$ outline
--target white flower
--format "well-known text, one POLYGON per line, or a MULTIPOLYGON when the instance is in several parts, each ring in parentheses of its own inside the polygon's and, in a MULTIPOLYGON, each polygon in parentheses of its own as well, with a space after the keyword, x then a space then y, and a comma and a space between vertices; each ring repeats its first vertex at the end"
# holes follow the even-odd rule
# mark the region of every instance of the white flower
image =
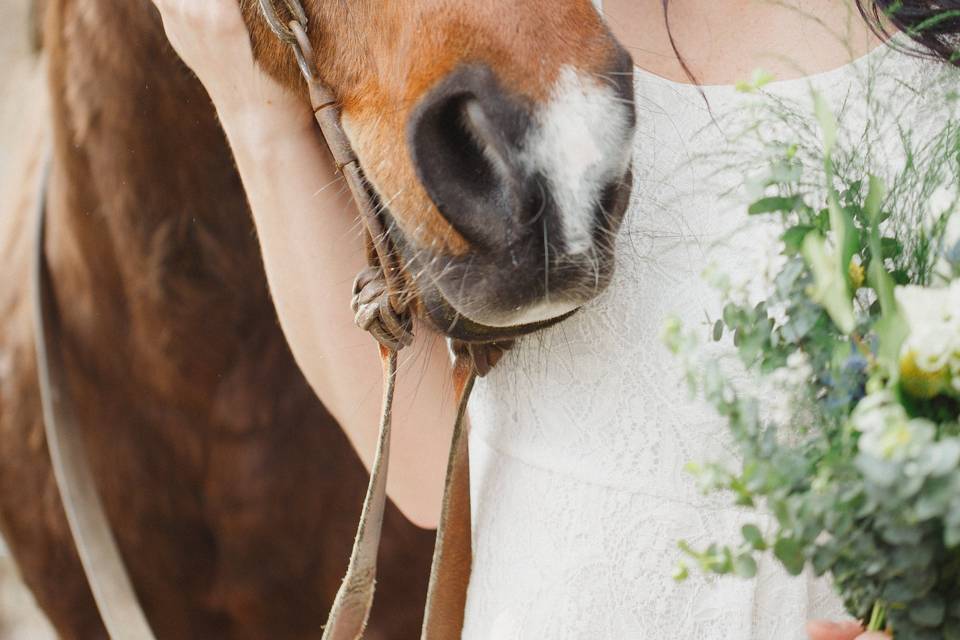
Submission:
POLYGON ((957 335, 951 335, 947 327, 941 328, 925 326, 918 330, 911 333, 904 347, 903 356, 912 358, 913 362, 920 371, 930 374, 939 374, 944 372, 950 363, 954 354, 958 337, 957 335))
POLYGON ((794 371, 803 372, 804 375, 812 374, 809 357, 804 351, 796 350, 789 355, 786 361, 787 367, 794 371))
POLYGON ((888 391, 866 396, 852 413, 852 424, 861 434, 858 445, 861 452, 879 459, 901 461, 915 456, 925 447, 936 439, 936 425, 924 419, 910 419, 903 408, 888 391))
POLYGON ((896 298, 905 316, 911 331, 924 327, 941 327, 945 325, 960 323, 960 280, 956 280, 948 288, 932 288, 913 285, 897 287, 895 291, 896 298))
POLYGON ((901 351, 901 370, 906 388, 919 397, 933 397, 941 392, 951 377, 955 380, 960 368, 953 365, 960 357, 960 279, 945 288, 910 286, 897 287, 895 294, 901 310, 906 320, 909 332, 901 351))
POLYGON ((807 383, 813 374, 813 370, 806 353, 798 350, 793 352, 787 359, 785 365, 773 371, 770 377, 771 381, 777 388, 789 391, 793 391, 807 383))
POLYGON ((868 434, 882 432, 892 425, 899 425, 905 423, 909 420, 905 410, 890 391, 886 390, 867 395, 858 404, 851 417, 854 428, 863 434, 868 434))

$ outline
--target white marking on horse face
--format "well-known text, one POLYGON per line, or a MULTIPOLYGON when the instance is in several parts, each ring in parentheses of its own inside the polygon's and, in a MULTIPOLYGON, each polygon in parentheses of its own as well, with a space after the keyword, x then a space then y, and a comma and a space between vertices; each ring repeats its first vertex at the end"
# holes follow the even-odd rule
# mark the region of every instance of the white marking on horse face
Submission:
POLYGON ((558 209, 567 253, 572 255, 588 251, 593 245, 592 235, 599 203, 605 188, 614 181, 621 179, 628 168, 632 146, 631 105, 626 104, 613 87, 603 79, 581 73, 571 66, 565 66, 561 71, 548 102, 535 117, 535 123, 524 140, 521 161, 530 173, 539 173, 545 176, 558 209))

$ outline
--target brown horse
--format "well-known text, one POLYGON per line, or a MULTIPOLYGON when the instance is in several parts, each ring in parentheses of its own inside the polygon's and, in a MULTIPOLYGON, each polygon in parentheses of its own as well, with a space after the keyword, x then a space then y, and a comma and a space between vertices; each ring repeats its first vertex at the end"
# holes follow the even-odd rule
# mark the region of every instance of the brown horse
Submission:
MULTIPOLYGON (((48 133, 24 156, 18 183, 34 184, 45 137, 53 145, 47 247, 64 327, 68 374, 101 495, 142 604, 159 638, 316 638, 345 566, 367 476, 339 429, 304 381, 283 341, 270 300, 243 191, 212 107, 198 83, 171 51, 150 0, 41 0, 49 92, 48 133)), ((310 0, 306 2, 320 73, 342 99, 346 129, 376 194, 388 194, 392 238, 404 253, 421 314, 445 332, 463 338, 494 334, 514 338, 528 323, 558 319, 606 286, 612 263, 612 244, 629 192, 627 139, 633 126, 629 56, 615 43, 588 0, 554 0, 549 8, 525 0, 310 0)), ((0 220, 0 522, 25 580, 63 638, 92 639, 105 636, 67 528, 46 452, 37 386, 30 304, 32 197, 25 189, 0 220)), ((390 510, 386 523, 378 597, 368 637, 416 638, 433 538, 390 510)), ((291 54, 267 29, 253 2, 242 3, 259 62, 294 90, 303 91, 291 54)))

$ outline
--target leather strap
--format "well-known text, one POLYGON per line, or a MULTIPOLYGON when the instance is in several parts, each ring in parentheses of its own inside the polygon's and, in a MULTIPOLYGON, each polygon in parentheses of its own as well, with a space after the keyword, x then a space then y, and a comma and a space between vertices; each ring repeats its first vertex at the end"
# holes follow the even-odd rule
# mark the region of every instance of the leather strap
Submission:
POLYGON ((397 371, 397 353, 381 345, 380 353, 384 371, 384 390, 378 443, 369 483, 347 572, 335 599, 324 630, 323 640, 358 640, 362 636, 368 620, 374 597, 377 563, 386 499, 386 489, 389 461, 393 401, 397 371))
POLYGON ((36 243, 32 285, 33 293, 35 344, 46 439, 56 481, 69 525, 82 565, 105 627, 113 640, 155 640, 133 588, 102 505, 85 450, 82 433, 71 399, 62 349, 62 329, 45 249, 46 197, 51 163, 48 159, 40 183, 36 214, 36 243))
POLYGON ((472 538, 468 436, 465 414, 477 373, 472 360, 461 353, 455 363, 454 378, 459 405, 451 443, 440 522, 438 527, 421 640, 452 640, 461 637, 472 562, 472 538))
MULTIPOLYGON (((459 356, 455 365, 455 382, 458 401, 458 412, 452 438, 441 516, 433 560, 422 635, 423 640, 451 640, 460 637, 471 565, 469 479, 468 454, 465 421, 466 408, 475 379, 475 371, 471 362, 459 356)), ((377 563, 385 505, 390 445, 392 410, 397 371, 397 353, 381 345, 380 352, 384 370, 384 392, 378 445, 354 545, 346 574, 334 602, 324 631, 323 640, 361 640, 367 623, 374 599, 377 563)))

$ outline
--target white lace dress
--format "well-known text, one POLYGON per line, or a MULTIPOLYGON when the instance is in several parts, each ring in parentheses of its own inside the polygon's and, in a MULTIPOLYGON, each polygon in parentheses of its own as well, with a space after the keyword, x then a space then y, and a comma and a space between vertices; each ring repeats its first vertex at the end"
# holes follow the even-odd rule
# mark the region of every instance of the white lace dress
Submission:
MULTIPOLYGON (((745 143, 730 138, 727 115, 747 112, 747 105, 763 98, 726 87, 704 87, 707 102, 695 88, 636 71, 638 131, 635 143, 636 186, 620 241, 617 274, 608 292, 564 324, 520 344, 477 389, 470 411, 474 562, 463 637, 470 639, 709 640, 801 640, 807 619, 844 616, 828 582, 806 576, 792 579, 771 559, 762 560, 756 579, 706 577, 694 571, 688 582, 676 583, 671 576, 681 556, 676 543, 738 542, 744 522, 765 523, 755 515, 733 507, 729 496, 704 496, 684 468, 689 461, 710 461, 731 453, 724 425, 707 406, 690 397, 677 362, 664 348, 660 336, 666 317, 678 315, 688 327, 707 327, 720 314, 717 296, 701 275, 711 262, 735 277, 753 277, 778 249, 774 237, 762 228, 747 231, 743 193, 724 194, 744 177, 716 172, 718 164, 707 156, 745 143)), ((796 102, 809 112, 811 85, 838 109, 860 98, 857 82, 869 68, 892 65, 911 74, 927 63, 909 62, 903 54, 883 50, 837 70, 802 80, 773 83, 764 89, 767 98, 796 102)))

